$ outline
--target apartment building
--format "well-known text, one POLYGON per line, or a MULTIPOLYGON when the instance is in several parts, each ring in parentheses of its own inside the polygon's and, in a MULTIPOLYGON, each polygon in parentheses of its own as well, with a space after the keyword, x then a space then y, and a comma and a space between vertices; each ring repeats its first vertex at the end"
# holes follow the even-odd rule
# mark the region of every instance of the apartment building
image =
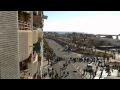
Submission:
POLYGON ((42 42, 43 32, 44 20, 43 20, 45 16, 43 15, 43 11, 1 11, 0 14, 0 78, 3 79, 21 79, 19 78, 34 79, 38 77, 36 76, 40 74, 40 70, 41 60, 43 57, 41 48, 43 43, 42 42), (34 49, 37 47, 39 49, 34 49))

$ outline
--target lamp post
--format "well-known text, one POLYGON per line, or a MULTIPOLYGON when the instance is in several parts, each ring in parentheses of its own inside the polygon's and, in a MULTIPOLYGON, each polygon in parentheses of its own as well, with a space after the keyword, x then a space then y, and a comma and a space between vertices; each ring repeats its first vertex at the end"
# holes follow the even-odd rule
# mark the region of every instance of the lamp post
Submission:
POLYGON ((60 78, 61 76, 61 65, 60 67, 60 78))

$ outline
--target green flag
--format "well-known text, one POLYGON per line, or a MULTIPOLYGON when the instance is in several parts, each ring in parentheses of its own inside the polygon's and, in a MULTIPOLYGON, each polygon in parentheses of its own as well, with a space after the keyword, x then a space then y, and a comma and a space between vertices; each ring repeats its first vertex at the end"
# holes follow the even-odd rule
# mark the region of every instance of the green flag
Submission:
POLYGON ((33 51, 40 52, 40 43, 37 43, 33 44, 34 48, 33 46, 33 51))

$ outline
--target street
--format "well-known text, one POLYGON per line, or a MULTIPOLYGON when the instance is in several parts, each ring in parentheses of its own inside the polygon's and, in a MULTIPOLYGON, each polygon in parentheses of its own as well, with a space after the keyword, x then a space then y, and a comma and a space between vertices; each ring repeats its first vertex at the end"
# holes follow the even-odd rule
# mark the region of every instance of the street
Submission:
MULTIPOLYGON (((53 63, 53 68, 55 69, 58 74, 58 76, 59 76, 63 79, 93 79, 96 75, 96 71, 98 74, 101 70, 102 68, 103 70, 102 66, 104 66, 104 60, 99 59, 98 61, 96 58, 95 60, 91 62, 91 60, 90 58, 88 62, 87 59, 85 60, 80 61, 79 59, 76 58, 80 58, 83 56, 84 57, 82 54, 80 54, 70 51, 69 53, 64 51, 64 47, 63 47, 53 40, 49 39, 46 39, 46 40, 51 48, 52 48, 57 57, 62 57, 63 59, 59 61, 57 61, 54 65, 53 63), (92 63, 93 69, 92 73, 91 71, 86 71, 86 69, 88 65, 89 64, 92 63), (70 61, 70 63, 65 67, 63 67, 63 63, 64 64, 68 61, 70 61), (75 62, 71 61, 70 58, 73 58, 71 59, 75 58, 77 59, 75 62), (65 68, 66 69, 61 69, 61 68, 65 68), (69 72, 69 75, 66 73, 69 72), (99 63, 99 61, 100 60, 101 63, 99 63)), ((100 73, 99 76, 96 77, 100 78, 100 73)), ((107 61, 106 59, 105 62, 107 61)), ((55 61, 54 59, 53 61, 55 61)))
MULTIPOLYGON (((50 39, 46 39, 46 40, 51 48, 52 48, 55 54, 60 57, 66 58, 67 61, 70 57, 75 58, 79 58, 83 55, 79 54, 73 52, 69 52, 69 53, 62 50, 65 49, 56 42, 50 39)), ((67 68, 65 70, 66 73, 68 70, 69 74, 67 77, 61 77, 64 79, 82 79, 81 75, 82 74, 78 71, 77 70, 73 65, 73 62, 70 62, 72 63, 68 64, 67 68), (76 71, 77 71, 77 72, 73 72, 76 71)), ((65 62, 66 61, 59 61, 59 62, 53 65, 54 69, 56 69, 56 71, 57 71, 59 76, 62 75, 62 71, 63 72, 62 70, 60 75, 60 69, 63 65, 65 62)), ((80 66, 79 64, 80 68, 85 68, 87 64, 87 63, 84 64, 80 66)))

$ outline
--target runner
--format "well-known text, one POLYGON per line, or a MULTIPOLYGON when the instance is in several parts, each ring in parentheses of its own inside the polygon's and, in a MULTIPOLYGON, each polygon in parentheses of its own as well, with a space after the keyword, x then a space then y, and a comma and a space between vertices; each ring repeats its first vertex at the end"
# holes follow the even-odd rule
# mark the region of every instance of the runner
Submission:
POLYGON ((65 74, 65 70, 63 73, 63 77, 65 74))

